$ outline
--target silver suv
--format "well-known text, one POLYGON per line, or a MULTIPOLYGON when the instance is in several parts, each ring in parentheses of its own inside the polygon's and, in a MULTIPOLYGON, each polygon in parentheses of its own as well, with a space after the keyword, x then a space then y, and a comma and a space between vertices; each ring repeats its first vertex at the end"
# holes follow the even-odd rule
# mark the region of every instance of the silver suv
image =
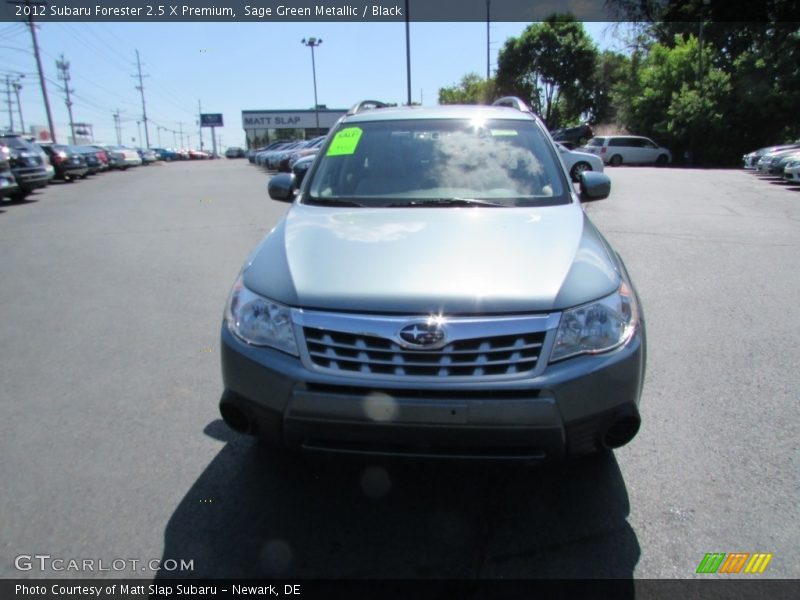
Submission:
POLYGON ((269 183, 270 197, 294 204, 247 261, 230 294, 220 335, 224 391, 219 405, 223 418, 232 428, 280 445, 314 452, 414 457, 535 461, 579 455, 626 444, 639 430, 638 406, 645 368, 645 334, 641 306, 621 259, 589 220, 579 201, 607 197, 611 184, 606 174, 583 172, 578 193, 573 187, 546 128, 519 100, 502 98, 499 106, 384 107, 374 101, 358 104, 334 126, 298 191, 293 174, 276 174, 269 183))

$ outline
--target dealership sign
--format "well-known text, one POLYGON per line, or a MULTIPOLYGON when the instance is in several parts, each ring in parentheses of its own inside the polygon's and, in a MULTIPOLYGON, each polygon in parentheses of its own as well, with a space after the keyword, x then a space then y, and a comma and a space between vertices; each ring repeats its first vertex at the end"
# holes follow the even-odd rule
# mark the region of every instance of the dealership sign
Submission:
POLYGON ((214 113, 212 114, 201 114, 201 127, 223 127, 223 114, 214 113))
MULTIPOLYGON (((301 129, 316 128, 317 113, 313 110, 291 111, 246 111, 242 111, 243 126, 244 130, 261 129, 301 129)), ((319 113, 319 127, 328 129, 332 127, 340 117, 345 114, 347 110, 321 109, 319 113)))

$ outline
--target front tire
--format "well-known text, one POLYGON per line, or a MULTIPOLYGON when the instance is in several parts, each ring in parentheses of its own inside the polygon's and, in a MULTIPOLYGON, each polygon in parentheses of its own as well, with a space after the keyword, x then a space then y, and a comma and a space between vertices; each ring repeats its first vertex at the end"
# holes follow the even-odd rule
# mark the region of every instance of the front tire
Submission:
POLYGON ((580 181, 580 177, 582 173, 588 171, 592 171, 592 167, 586 162, 582 161, 575 164, 570 171, 570 175, 573 181, 576 182, 580 181))
POLYGON ((660 167, 666 166, 668 164, 669 160, 668 156, 664 154, 662 154, 658 156, 656 161, 656 165, 660 167))
POLYGON ((613 155, 609 161, 609 165, 616 167, 621 165, 623 161, 621 155, 613 155))

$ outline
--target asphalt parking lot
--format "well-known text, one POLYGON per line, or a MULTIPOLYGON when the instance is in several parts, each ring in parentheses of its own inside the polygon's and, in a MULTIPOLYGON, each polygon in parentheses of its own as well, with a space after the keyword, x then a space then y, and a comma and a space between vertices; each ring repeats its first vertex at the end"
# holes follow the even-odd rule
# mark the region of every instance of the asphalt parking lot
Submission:
POLYGON ((242 161, 203 161, 137 168, 72 184, 53 184, 24 204, 0 206, 0 474, 3 492, 0 496, 0 577, 240 577, 515 578, 542 577, 691 578, 704 555, 711 552, 772 552, 773 558, 762 578, 799 578, 800 490, 798 391, 800 387, 800 189, 739 171, 638 168, 611 168, 612 196, 586 209, 624 259, 641 295, 648 329, 648 372, 642 403, 643 428, 632 444, 614 453, 570 464, 533 469, 440 465, 307 463, 300 458, 273 453, 228 430, 219 417, 219 328, 226 296, 245 258, 288 207, 267 198, 265 173, 242 161), (39 553, 67 559, 138 560, 136 568, 87 573, 15 568, 15 556, 39 553), (148 560, 193 560, 193 571, 155 573, 140 565, 148 560))

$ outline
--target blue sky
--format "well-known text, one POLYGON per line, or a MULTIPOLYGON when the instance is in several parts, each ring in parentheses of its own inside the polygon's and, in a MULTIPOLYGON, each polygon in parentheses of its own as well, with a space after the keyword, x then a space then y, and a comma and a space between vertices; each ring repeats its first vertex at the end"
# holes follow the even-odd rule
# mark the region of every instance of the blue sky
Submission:
MULTIPOLYGON (((122 117, 123 143, 144 145, 144 132, 138 133, 136 120, 141 121, 141 102, 136 79, 135 52, 138 48, 146 77, 144 84, 152 147, 158 144, 157 125, 178 131, 182 122, 185 146, 199 147, 197 120, 199 99, 204 112, 223 113, 225 126, 217 131, 224 147, 244 144, 241 110, 313 108, 313 86, 310 49, 301 44, 301 39, 313 36, 324 41, 315 51, 319 103, 332 108, 347 108, 360 99, 369 98, 401 103, 406 101, 405 23, 103 23, 40 23, 38 33, 49 97, 59 141, 66 141, 69 121, 55 63, 62 53, 70 66, 74 121, 92 124, 97 142, 116 143, 113 114, 118 108, 122 117)), ((457 83, 463 75, 471 71, 486 75, 486 23, 411 23, 412 100, 435 105, 439 88, 457 83)), ((0 23, 0 76, 15 72, 25 73, 20 94, 25 126, 47 124, 29 33, 23 24, 0 23)), ((495 69, 497 52, 508 37, 520 35, 527 23, 492 23, 491 63, 495 69)), ((601 49, 616 44, 606 23, 585 23, 586 29, 601 49)), ((7 127, 9 119, 5 93, 0 100, 0 127, 7 127)), ((180 145, 176 134, 160 131, 162 146, 180 145)), ((209 145, 208 130, 204 130, 204 142, 209 145)), ((14 123, 19 126, 18 114, 14 112, 14 123)))

